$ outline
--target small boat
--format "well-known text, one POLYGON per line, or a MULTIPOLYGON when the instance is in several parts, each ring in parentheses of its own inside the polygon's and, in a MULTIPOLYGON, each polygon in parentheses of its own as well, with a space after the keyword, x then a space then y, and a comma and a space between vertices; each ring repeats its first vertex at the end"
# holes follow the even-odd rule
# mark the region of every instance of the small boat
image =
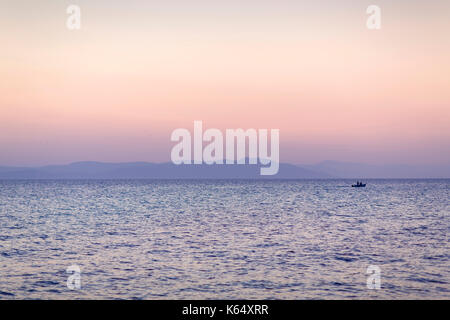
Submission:
POLYGON ((352 187, 364 187, 367 185, 365 184, 361 184, 357 185, 352 185, 352 187))
POLYGON ((357 184, 353 184, 352 187, 364 187, 367 185, 362 183, 362 182, 357 181, 357 184))

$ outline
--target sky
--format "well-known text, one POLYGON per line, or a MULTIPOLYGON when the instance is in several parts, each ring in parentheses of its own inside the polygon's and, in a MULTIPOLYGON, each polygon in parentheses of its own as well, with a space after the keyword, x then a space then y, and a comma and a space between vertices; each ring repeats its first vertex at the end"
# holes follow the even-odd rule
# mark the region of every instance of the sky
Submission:
POLYGON ((300 164, 332 160, 382 164, 393 163, 416 164, 450 164, 450 1, 378 0, 260 1, 182 1, 28 0, 0 0, 0 165, 28 166, 88 161, 124 162, 129 161, 170 162, 171 132, 178 128, 188 128, 192 133, 194 120, 202 120, 204 128, 280 129, 280 161, 300 164), (381 30, 368 30, 366 8, 372 3, 381 7, 381 30), (81 30, 68 30, 66 9, 71 3, 81 7, 81 30))

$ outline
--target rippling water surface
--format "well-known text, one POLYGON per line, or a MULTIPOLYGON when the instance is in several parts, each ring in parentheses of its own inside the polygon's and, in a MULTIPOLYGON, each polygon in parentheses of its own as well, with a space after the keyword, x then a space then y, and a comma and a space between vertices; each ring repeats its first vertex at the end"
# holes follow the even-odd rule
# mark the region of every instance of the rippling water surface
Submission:
POLYGON ((367 298, 407 299, 450 298, 449 232, 450 228, 450 180, 369 180, 366 188, 350 188, 351 181, 340 180, 310 181, 218 181, 193 180, 185 181, 106 180, 102 181, 0 181, 0 299, 64 299, 69 298, 98 299, 310 299, 367 298), (81 290, 69 290, 66 285, 69 265, 78 265, 81 269, 81 290), (368 265, 377 265, 381 271, 381 290, 367 289, 368 265))

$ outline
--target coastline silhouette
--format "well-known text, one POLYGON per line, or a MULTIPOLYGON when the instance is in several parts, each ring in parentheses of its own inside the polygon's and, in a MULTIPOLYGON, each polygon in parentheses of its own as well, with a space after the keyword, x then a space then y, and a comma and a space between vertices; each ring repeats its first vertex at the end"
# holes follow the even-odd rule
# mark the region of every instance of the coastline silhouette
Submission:
POLYGON ((280 163, 280 168, 278 174, 271 176, 261 176, 259 172, 261 165, 252 165, 248 164, 242 165, 176 165, 170 162, 161 163, 141 162, 109 163, 103 162, 86 161, 84 162, 77 162, 65 165, 52 165, 37 167, 24 167, 0 166, 0 179, 140 179, 200 179, 204 178, 211 179, 235 179, 239 178, 246 179, 336 179, 340 178, 351 179, 369 178, 380 179, 412 179, 419 178, 423 179, 450 178, 450 165, 444 166, 424 166, 394 165, 378 166, 365 164, 329 161, 325 161, 314 165, 297 165, 286 163, 280 163))

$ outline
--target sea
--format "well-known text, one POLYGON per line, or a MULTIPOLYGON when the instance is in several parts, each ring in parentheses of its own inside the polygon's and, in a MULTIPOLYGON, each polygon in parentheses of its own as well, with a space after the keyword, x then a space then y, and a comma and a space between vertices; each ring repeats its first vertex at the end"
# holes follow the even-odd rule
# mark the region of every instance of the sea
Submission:
POLYGON ((369 180, 365 188, 351 188, 352 180, 0 180, 0 299, 450 299, 450 293, 450 180, 369 180))

